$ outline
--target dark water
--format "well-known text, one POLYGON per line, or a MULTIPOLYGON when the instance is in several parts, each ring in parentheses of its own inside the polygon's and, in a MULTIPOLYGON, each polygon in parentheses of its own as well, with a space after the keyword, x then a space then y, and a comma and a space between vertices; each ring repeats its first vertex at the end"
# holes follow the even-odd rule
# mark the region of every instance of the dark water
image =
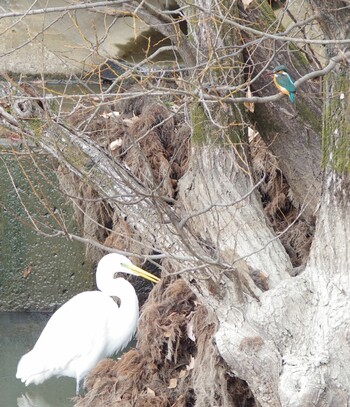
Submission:
POLYGON ((32 313, 2 312, 0 318, 0 407, 72 407, 74 404, 71 399, 75 396, 75 380, 68 378, 53 378, 42 384, 37 386, 31 385, 27 387, 19 380, 15 377, 18 362, 22 355, 31 350, 51 314, 37 313, 32 313))
MULTIPOLYGON (((75 379, 64 377, 56 378, 52 378, 39 385, 29 385, 27 388, 20 380, 16 379, 16 375, 17 365, 21 357, 26 353, 31 350, 51 315, 47 313, 2 312, 1 312, 0 314, 0 407, 73 407, 75 395, 75 379)), ((125 352, 135 345, 135 339, 129 343, 129 345, 122 351, 125 352)), ((116 355, 112 358, 116 359, 121 355, 116 355)))

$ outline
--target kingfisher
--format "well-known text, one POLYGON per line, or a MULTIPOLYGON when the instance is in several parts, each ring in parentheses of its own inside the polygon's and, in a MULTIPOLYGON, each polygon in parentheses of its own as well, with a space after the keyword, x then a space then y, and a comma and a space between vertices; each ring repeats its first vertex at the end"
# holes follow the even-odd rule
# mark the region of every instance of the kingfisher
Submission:
POLYGON ((291 102, 294 103, 295 97, 296 88, 292 79, 289 74, 288 75, 287 68, 283 65, 279 65, 272 71, 267 73, 270 75, 273 75, 273 78, 275 85, 280 92, 284 94, 288 95, 291 102))

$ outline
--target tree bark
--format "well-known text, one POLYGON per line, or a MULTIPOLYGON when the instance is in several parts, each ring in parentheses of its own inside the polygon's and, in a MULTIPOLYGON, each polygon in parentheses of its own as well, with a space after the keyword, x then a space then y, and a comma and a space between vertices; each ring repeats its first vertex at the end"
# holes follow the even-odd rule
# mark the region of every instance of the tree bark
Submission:
MULTIPOLYGON (((270 102, 255 105, 255 111, 251 115, 251 120, 265 142, 277 158, 280 167, 292 190, 295 204, 305 208, 305 216, 310 221, 313 217, 319 200, 321 188, 321 138, 322 128, 320 119, 322 106, 321 88, 319 81, 313 82, 309 81, 297 89, 295 106, 290 102, 288 97, 284 97, 277 102, 270 102)), ((278 92, 273 83, 270 76, 266 75, 265 68, 271 69, 279 65, 285 65, 294 81, 318 67, 309 59, 307 54, 289 41, 276 40, 260 37, 247 32, 243 33, 246 43, 253 40, 253 44, 247 49, 245 59, 250 66, 249 71, 249 78, 253 78, 252 89, 254 93, 260 96, 267 96, 278 92), (270 61, 266 67, 265 61, 270 61), (254 41, 259 40, 258 45, 254 41)), ((245 10, 240 6, 240 18, 246 19, 263 32, 281 33, 284 28, 277 21, 275 16, 267 2, 263 0, 254 2, 255 6, 245 10)))

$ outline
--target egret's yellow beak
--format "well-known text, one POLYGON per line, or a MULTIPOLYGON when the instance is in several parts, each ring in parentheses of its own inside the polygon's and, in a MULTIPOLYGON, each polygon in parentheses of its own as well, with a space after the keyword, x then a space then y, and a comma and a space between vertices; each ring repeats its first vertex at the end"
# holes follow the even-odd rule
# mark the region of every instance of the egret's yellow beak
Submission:
POLYGON ((150 281, 154 283, 156 283, 160 281, 160 278, 159 278, 148 272, 132 264, 122 264, 123 267, 127 268, 133 272, 133 273, 150 281))

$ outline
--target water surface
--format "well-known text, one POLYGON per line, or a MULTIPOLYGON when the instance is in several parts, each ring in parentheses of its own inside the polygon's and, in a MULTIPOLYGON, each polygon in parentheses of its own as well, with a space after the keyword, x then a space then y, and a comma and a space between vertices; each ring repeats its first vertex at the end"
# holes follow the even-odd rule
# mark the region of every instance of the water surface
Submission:
MULTIPOLYGON (((32 349, 48 320, 52 314, 48 313, 0 312, 0 366, 1 370, 0 377, 0 407, 73 407, 75 395, 75 379, 64 377, 56 378, 52 378, 39 385, 30 385, 27 387, 19 380, 15 378, 18 362, 23 355, 32 349)), ((134 340, 122 351, 125 352, 131 347, 135 346, 134 340)), ((112 358, 116 359, 119 355, 116 355, 112 358)))
POLYGON ((51 314, 41 313, 0 312, 0 364, 1 368, 0 379, 0 406, 13 407, 72 407, 74 404, 71 399, 75 396, 75 380, 68 378, 53 378, 42 384, 37 386, 31 385, 27 387, 19 380, 15 377, 18 362, 22 355, 32 349, 43 328, 47 322, 51 314))

